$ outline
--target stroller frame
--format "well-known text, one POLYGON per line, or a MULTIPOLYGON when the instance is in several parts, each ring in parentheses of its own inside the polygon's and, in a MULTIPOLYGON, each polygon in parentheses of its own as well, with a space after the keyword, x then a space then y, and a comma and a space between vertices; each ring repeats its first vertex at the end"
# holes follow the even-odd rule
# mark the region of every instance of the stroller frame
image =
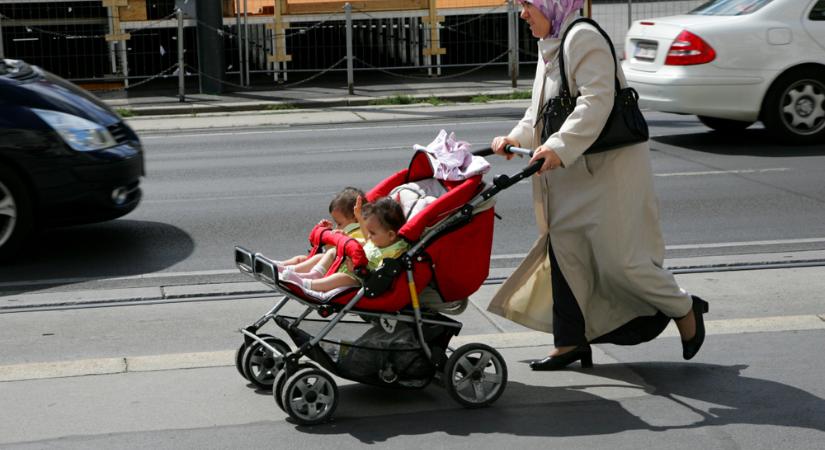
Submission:
MULTIPOLYGON (((426 317, 421 308, 413 274, 414 261, 420 261, 427 246, 438 237, 471 221, 475 212, 483 210, 496 194, 538 171, 544 161, 537 161, 513 176, 501 175, 494 178, 492 186, 485 188, 461 207, 427 230, 405 254, 382 269, 390 277, 406 271, 412 310, 412 315, 401 312, 390 313, 359 310, 354 308, 371 288, 369 281, 344 305, 308 301, 279 285, 278 271, 275 262, 262 254, 235 246, 235 263, 240 271, 267 285, 284 296, 280 301, 251 325, 239 330, 245 338, 236 356, 236 365, 242 376, 263 389, 271 385, 276 402, 294 420, 301 424, 311 425, 329 421, 337 405, 337 387, 332 377, 318 367, 300 363, 300 358, 306 356, 311 358, 312 352, 344 317, 351 313, 366 318, 407 323, 412 325, 421 349, 435 370, 431 379, 440 380, 452 398, 464 406, 472 408, 486 406, 496 401, 506 387, 507 373, 505 361, 496 350, 484 344, 472 343, 453 350, 448 344, 450 339, 460 331, 462 323, 426 317), (269 335, 257 335, 258 330, 271 320, 288 332, 296 328, 313 311, 317 311, 323 319, 335 314, 318 333, 292 351, 288 344, 269 335), (445 335, 445 347, 434 352, 424 337, 424 324, 442 326, 455 331, 445 335), (291 298, 307 307, 289 326, 278 320, 278 314, 291 298), (250 365, 257 356, 264 373, 256 373, 250 365), (484 382, 494 385, 492 392, 485 392, 481 386, 484 382), (467 387, 472 387, 472 394, 466 394, 467 387), (271 370, 278 371, 272 380, 271 370), (487 368, 494 368, 494 373, 487 372, 487 368)), ((508 146, 505 151, 530 156, 532 151, 508 146)), ((473 153, 485 157, 493 153, 490 148, 473 153)))
MULTIPOLYGON (((277 284, 277 269, 273 261, 260 253, 254 253, 242 247, 235 247, 236 264, 240 270, 285 296, 273 308, 262 316, 252 325, 239 331, 250 339, 259 343, 270 351, 277 352, 279 351, 254 333, 269 321, 275 319, 280 311, 292 298, 307 307, 304 311, 291 326, 298 326, 312 311, 318 311, 323 318, 331 314, 324 304, 315 304, 295 296, 292 292, 284 289, 277 284)), ((422 349, 428 357, 432 359, 432 351, 423 336, 422 324, 430 324, 439 325, 461 329, 461 324, 450 322, 424 318, 417 300, 417 293, 414 293, 414 317, 401 313, 380 313, 369 311, 358 311, 358 316, 375 318, 379 320, 391 320, 413 324, 422 349)), ((307 349, 320 343, 329 333, 354 307, 363 297, 365 293, 365 288, 361 287, 356 295, 334 315, 330 321, 310 341, 305 344, 293 355, 286 358, 296 360, 306 353, 307 349)), ((409 269, 408 277, 411 281, 412 273, 409 269)))

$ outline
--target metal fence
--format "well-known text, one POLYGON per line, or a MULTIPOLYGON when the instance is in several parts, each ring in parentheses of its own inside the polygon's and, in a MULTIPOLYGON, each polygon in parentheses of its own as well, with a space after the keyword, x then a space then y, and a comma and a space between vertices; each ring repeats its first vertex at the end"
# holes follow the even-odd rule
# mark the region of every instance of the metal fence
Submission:
MULTIPOLYGON (((223 22, 215 27, 184 13, 190 0, 0 0, 0 57, 23 59, 74 81, 90 83, 114 83, 114 89, 131 89, 148 84, 154 88, 177 88, 179 83, 202 74, 198 60, 210 55, 198 55, 198 32, 219 34, 225 63, 225 71, 217 77, 228 90, 270 86, 288 87, 333 72, 376 72, 388 77, 406 78, 455 77, 487 67, 500 67, 502 77, 517 77, 519 65, 531 69, 537 57, 535 43, 525 23, 517 18, 518 10, 514 0, 438 0, 439 10, 372 11, 355 9, 314 13, 299 11, 276 12, 274 0, 222 0, 223 22)), ((593 0, 592 16, 609 32, 620 55, 624 45, 624 36, 632 20, 684 13, 702 4, 703 0, 593 0)), ((408 0, 425 6, 428 0, 408 0)))

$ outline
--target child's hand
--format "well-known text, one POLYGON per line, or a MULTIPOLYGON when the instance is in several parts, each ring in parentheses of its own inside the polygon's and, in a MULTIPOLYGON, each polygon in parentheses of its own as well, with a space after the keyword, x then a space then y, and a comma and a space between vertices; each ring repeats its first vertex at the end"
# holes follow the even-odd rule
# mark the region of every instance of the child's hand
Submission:
POLYGON ((362 211, 363 201, 363 197, 359 195, 356 200, 356 202, 353 211, 354 215, 356 219, 359 223, 363 220, 362 211))
POLYGON ((318 226, 328 228, 333 228, 332 225, 331 221, 330 221, 326 219, 323 219, 318 222, 318 226))
POLYGON ((332 229, 331 232, 333 233, 340 234, 344 234, 344 231, 340 229, 332 229))
POLYGON ((355 272, 354 265, 351 259, 352 258, 347 257, 345 261, 346 265, 347 268, 350 273, 354 273, 355 272))

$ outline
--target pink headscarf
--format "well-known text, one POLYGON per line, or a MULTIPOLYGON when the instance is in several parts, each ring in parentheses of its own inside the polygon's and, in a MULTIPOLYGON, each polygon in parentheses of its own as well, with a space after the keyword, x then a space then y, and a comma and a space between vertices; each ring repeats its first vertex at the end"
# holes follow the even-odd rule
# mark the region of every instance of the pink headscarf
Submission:
POLYGON ((530 3, 540 11, 550 22, 552 26, 550 35, 547 37, 554 38, 558 38, 561 30, 561 26, 567 18, 583 7, 584 0, 518 0, 522 3, 530 3))

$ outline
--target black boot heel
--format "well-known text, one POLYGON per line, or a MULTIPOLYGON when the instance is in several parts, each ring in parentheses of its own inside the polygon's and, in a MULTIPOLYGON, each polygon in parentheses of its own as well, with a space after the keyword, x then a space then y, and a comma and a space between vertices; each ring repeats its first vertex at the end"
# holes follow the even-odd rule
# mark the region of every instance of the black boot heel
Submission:
POLYGON ((530 368, 536 371, 551 371, 564 369, 575 361, 581 361, 582 368, 593 368, 592 356, 592 352, 589 345, 580 345, 574 349, 560 355, 544 357, 543 359, 530 362, 530 368))
POLYGON ((697 354, 703 343, 705 336, 705 329, 703 317, 703 314, 709 312, 709 305, 707 302, 696 296, 692 296, 693 301, 692 312, 694 314, 696 331, 695 332, 694 337, 686 341, 682 341, 683 351, 683 357, 685 360, 689 360, 697 354))

